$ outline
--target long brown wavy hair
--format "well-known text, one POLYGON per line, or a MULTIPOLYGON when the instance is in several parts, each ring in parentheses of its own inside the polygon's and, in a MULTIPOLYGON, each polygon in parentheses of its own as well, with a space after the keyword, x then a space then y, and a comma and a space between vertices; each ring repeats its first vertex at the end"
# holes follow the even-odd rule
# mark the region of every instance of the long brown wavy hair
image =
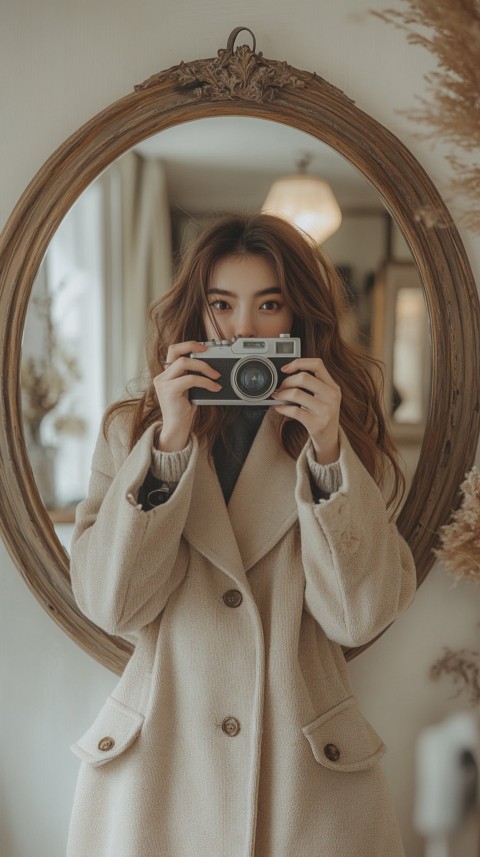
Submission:
MULTIPOLYGON (((152 379, 163 371, 168 347, 172 344, 189 340, 203 341, 206 337, 203 318, 208 307, 206 293, 211 284, 215 264, 222 258, 244 254, 261 255, 273 264, 281 292, 294 317, 291 335, 301 337, 302 356, 322 358, 329 373, 341 389, 340 423, 356 453, 367 470, 379 485, 385 484, 386 476, 393 487, 387 502, 398 507, 404 492, 405 480, 398 464, 396 449, 387 425, 383 409, 383 374, 379 363, 341 336, 340 321, 343 312, 344 288, 339 275, 319 247, 286 221, 268 214, 258 214, 251 216, 230 216, 221 218, 203 232, 191 246, 179 269, 171 290, 152 304, 149 310, 149 331, 147 353, 150 383, 139 399, 116 403, 110 410, 110 417, 119 407, 134 407, 131 435, 132 447, 151 423, 162 419, 152 379)), ((215 440, 219 435, 225 439, 225 427, 235 419, 234 407, 197 407, 192 428, 200 443, 205 443, 210 455, 215 440)), ((284 417, 278 420, 283 448, 296 459, 308 438, 308 432, 298 421, 284 417)))

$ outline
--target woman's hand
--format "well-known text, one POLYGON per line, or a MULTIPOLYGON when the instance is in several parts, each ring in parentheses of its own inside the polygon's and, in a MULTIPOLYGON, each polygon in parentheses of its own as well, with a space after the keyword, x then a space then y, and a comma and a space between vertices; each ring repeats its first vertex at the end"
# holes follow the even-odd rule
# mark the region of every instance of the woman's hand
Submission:
POLYGON ((305 426, 311 438, 317 462, 321 464, 329 464, 337 461, 340 453, 339 442, 339 418, 341 398, 341 390, 329 374, 321 358, 298 358, 281 368, 287 376, 272 397, 288 402, 289 404, 274 406, 279 413, 297 420, 305 426))
POLYGON ((162 428, 158 440, 158 448, 164 452, 179 451, 187 445, 193 420, 197 406, 191 403, 188 397, 189 390, 194 387, 200 387, 217 393, 222 386, 215 381, 221 375, 205 361, 189 357, 190 353, 207 351, 209 347, 194 340, 171 345, 168 350, 164 371, 154 378, 154 386, 162 413, 162 428), (194 372, 202 374, 190 374, 194 372))

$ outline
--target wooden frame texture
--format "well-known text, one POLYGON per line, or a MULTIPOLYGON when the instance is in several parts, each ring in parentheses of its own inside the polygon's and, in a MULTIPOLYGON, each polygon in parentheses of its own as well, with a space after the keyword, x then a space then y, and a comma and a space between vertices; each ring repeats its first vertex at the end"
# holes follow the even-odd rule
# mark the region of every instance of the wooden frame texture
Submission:
MULTIPOLYGON (((245 45, 235 48, 239 27, 215 58, 181 63, 148 79, 129 94, 95 116, 61 145, 36 175, 20 199, 0 238, 0 286, 2 417, 0 428, 0 525, 8 550, 35 596, 62 629, 102 664, 120 674, 133 650, 129 642, 109 636, 89 622, 75 606, 69 582, 68 557, 59 542, 39 494, 29 462, 22 425, 19 375, 22 335, 31 288, 45 251, 61 220, 80 194, 111 162, 141 140, 176 124, 212 116, 253 116, 294 126, 331 146, 358 168, 376 189, 407 239, 423 284, 431 325, 432 373, 431 405, 419 463, 397 524, 413 550, 420 584, 432 566, 440 526, 446 523, 458 502, 459 486, 474 459, 480 427, 479 304, 472 273, 458 233, 442 199, 419 163, 395 136, 355 106, 347 96, 320 77, 267 58, 245 45)), ((346 652, 350 659, 366 646, 346 652)))

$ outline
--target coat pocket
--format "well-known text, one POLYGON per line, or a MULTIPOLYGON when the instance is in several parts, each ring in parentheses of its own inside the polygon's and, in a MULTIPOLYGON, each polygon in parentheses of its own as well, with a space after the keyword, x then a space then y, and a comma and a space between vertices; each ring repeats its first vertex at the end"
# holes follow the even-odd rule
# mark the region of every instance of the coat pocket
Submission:
POLYGON ((344 772, 362 771, 371 768, 385 753, 386 748, 381 739, 372 727, 359 711, 356 701, 353 697, 349 697, 302 729, 310 745, 316 761, 329 769, 344 772))
POLYGON ((79 740, 71 746, 71 750, 82 760, 95 767, 100 766, 117 757, 133 744, 138 737, 143 726, 144 716, 111 697, 109 697, 100 711, 93 724, 79 740))

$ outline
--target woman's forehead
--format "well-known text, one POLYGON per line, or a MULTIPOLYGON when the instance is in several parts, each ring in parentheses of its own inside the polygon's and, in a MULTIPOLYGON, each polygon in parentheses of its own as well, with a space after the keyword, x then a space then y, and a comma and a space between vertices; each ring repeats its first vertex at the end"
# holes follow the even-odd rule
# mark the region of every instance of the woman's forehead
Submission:
POLYGON ((239 288, 242 292, 246 289, 252 292, 269 289, 278 289, 279 285, 276 271, 276 267, 270 258, 262 254, 242 253, 244 254, 230 254, 219 259, 213 266, 208 289, 222 289, 234 291, 239 288))

